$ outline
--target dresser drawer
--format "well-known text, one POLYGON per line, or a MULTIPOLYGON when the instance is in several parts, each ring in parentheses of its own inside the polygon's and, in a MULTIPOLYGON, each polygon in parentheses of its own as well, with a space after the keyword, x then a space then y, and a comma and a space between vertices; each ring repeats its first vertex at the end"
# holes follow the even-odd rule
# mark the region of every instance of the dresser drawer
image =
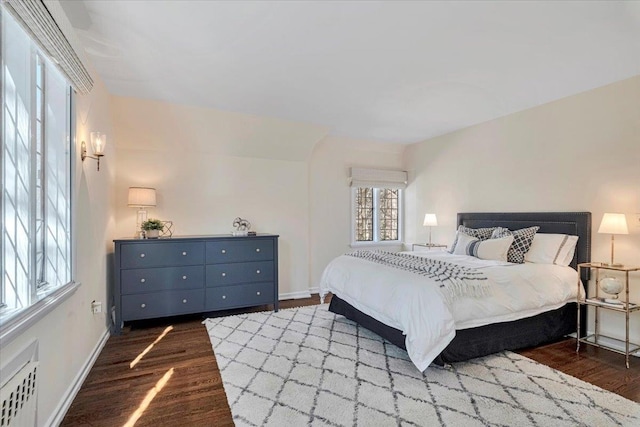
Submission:
POLYGON ((270 260, 274 259, 274 247, 273 240, 269 239, 254 239, 246 239, 239 240, 224 240, 209 242, 206 245, 206 264, 238 262, 270 260))
POLYGON ((138 269, 121 270, 121 274, 122 294, 128 294, 152 292, 165 290, 178 289, 195 289, 204 287, 204 266, 198 266, 166 267, 160 268, 138 269))
POLYGON ((123 321, 160 317, 189 313, 195 313, 204 311, 204 289, 196 289, 198 290, 166 291, 152 293, 127 295, 122 296, 122 317, 123 321))
POLYGON ((255 283, 240 285, 214 287, 206 289, 206 310, 217 310, 227 308, 242 307, 263 304, 273 303, 274 299, 274 282, 264 282, 262 283, 255 283))
POLYGON ((203 264, 204 256, 204 242, 165 242, 132 244, 122 245, 120 261, 122 268, 136 268, 159 267, 189 265, 203 264))
POLYGON ((206 266, 206 287, 231 285, 232 284, 267 281, 273 281, 274 267, 272 261, 264 261, 262 262, 230 263, 228 264, 215 264, 206 266))

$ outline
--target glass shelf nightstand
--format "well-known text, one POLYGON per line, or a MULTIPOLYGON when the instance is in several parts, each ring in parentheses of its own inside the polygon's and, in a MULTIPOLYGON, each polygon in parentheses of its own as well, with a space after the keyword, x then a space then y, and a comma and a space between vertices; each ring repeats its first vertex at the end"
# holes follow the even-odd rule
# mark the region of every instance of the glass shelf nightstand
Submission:
POLYGON ((416 249, 417 246, 418 250, 423 250, 425 249, 430 250, 440 248, 446 248, 449 246, 444 244, 430 243, 415 243, 413 244, 412 245, 412 251, 413 251, 417 250, 416 249))
MULTIPOLYGON (((640 310, 640 304, 629 301, 629 273, 640 271, 640 267, 634 266, 616 266, 599 263, 582 263, 578 265, 578 277, 581 278, 581 269, 586 268, 595 270, 595 297, 581 300, 578 296, 577 307, 578 312, 577 321, 577 339, 576 352, 579 352, 581 342, 610 350, 625 355, 626 368, 629 368, 629 355, 634 353, 640 350, 640 345, 630 342, 629 335, 629 323, 630 313, 640 310), (624 284, 624 288, 620 295, 624 295, 624 299, 621 299, 619 303, 612 303, 599 297, 600 279, 601 270, 617 271, 625 273, 624 284), (599 330, 600 324, 600 309, 605 309, 620 312, 625 314, 625 341, 621 340, 601 334, 599 330), (593 306, 595 311, 595 333, 580 338, 580 311, 582 305, 593 306), (613 343, 617 343, 624 347, 624 351, 612 346, 613 343)), ((578 278, 578 289, 581 285, 581 281, 578 278)))

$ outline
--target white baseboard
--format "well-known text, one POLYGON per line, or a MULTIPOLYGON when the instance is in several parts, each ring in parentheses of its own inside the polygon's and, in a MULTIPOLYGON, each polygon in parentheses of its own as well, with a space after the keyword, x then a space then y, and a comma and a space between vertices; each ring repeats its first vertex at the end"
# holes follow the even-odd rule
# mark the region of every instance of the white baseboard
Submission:
POLYGON ((311 293, 308 291, 297 291, 299 292, 280 293, 278 297, 279 300, 296 299, 307 298, 311 297, 311 293))
POLYGON ((107 328, 93 350, 81 369, 70 386, 64 394, 60 402, 45 425, 50 426, 59 426, 80 389, 107 341, 110 336, 110 330, 107 328))

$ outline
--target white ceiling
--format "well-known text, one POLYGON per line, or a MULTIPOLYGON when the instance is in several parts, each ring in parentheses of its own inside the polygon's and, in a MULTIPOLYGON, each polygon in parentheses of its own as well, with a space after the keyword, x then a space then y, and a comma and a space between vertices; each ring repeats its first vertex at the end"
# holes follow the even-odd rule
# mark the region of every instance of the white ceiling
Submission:
POLYGON ((91 61, 112 94, 153 99, 304 122, 325 126, 335 135, 403 143, 419 141, 640 74, 640 2, 520 2, 280 1, 68 1, 61 1, 91 61))

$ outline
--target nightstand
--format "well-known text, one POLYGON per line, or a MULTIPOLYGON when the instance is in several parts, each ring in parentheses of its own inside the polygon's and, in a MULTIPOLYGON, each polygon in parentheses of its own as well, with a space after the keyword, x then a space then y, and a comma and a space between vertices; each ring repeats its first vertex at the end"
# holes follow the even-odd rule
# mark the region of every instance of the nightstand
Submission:
MULTIPOLYGON (((634 353, 640 350, 640 345, 631 343, 629 337, 629 323, 630 313, 640 310, 640 304, 629 302, 629 273, 640 271, 640 267, 632 266, 618 266, 606 265, 599 263, 582 263, 578 265, 578 277, 581 277, 581 269, 585 268, 595 270, 595 297, 582 300, 578 297, 577 306, 578 313, 577 336, 577 346, 576 351, 579 352, 581 342, 610 350, 625 355, 626 368, 629 368, 629 355, 634 353), (621 303, 609 303, 599 298, 601 270, 605 270, 623 272, 625 276, 624 281, 624 290, 620 294, 624 293, 624 299, 621 299, 621 303), (599 323, 600 309, 605 309, 620 312, 625 314, 625 341, 620 340, 600 334, 599 329, 599 323), (595 333, 584 337, 580 337, 580 311, 582 305, 589 306, 593 306, 595 311, 595 333), (618 343, 624 346, 624 351, 602 342, 602 338, 612 343, 618 343)), ((578 291, 581 284, 580 279, 578 279, 578 291)))
POLYGON ((438 248, 446 248, 449 246, 448 245, 433 243, 416 243, 412 244, 412 251, 416 251, 416 247, 425 249, 430 250, 438 248))

